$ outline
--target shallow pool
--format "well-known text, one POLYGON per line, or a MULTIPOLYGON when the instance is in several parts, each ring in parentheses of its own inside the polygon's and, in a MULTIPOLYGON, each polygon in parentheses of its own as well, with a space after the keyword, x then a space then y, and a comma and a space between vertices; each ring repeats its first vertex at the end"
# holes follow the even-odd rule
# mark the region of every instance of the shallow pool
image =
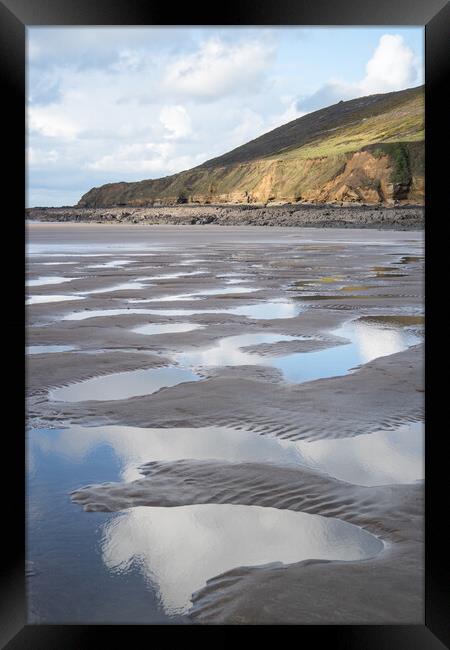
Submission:
POLYGON ((163 367, 159 368, 140 369, 135 371, 115 373, 96 377, 83 381, 74 383, 64 387, 54 389, 49 392, 50 400, 75 402, 88 400, 103 401, 123 399, 135 396, 151 394, 162 388, 170 387, 187 381, 198 381, 201 377, 188 369, 175 367, 163 367))

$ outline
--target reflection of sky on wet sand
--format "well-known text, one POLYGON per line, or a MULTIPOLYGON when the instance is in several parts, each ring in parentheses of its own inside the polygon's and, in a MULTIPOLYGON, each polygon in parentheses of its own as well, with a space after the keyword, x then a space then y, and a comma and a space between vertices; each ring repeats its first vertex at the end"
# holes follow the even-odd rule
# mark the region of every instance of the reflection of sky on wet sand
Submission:
POLYGON ((221 339, 212 347, 195 350, 188 352, 177 354, 176 359, 179 364, 196 367, 199 366, 211 367, 216 366, 250 365, 259 364, 266 365, 267 361, 262 360, 262 357, 243 350, 244 347, 262 344, 268 344, 286 341, 300 340, 303 338, 289 335, 266 333, 252 333, 228 337, 221 339))
POLYGON ((138 467, 150 461, 173 461, 183 459, 205 460, 210 459, 235 462, 269 462, 277 464, 305 465, 345 481, 362 485, 371 485, 395 483, 409 483, 424 478, 424 445, 423 422, 405 424, 391 431, 382 431, 341 439, 328 439, 311 442, 287 440, 258 434, 250 431, 215 426, 195 428, 146 428, 121 426, 89 427, 73 426, 48 435, 44 433, 40 436, 37 443, 40 448, 80 462, 94 451, 106 445, 113 450, 120 464, 120 478, 125 481, 137 480, 141 475, 138 467))
POLYGON ((226 430, 179 430, 171 441, 173 430, 141 430, 119 427, 93 428, 74 427, 66 430, 33 430, 28 434, 27 469, 32 484, 27 509, 30 540, 29 559, 34 560, 37 572, 32 581, 39 604, 44 606, 48 622, 66 616, 72 598, 79 604, 73 615, 75 621, 99 622, 100 615, 110 622, 163 620, 164 615, 171 618, 188 608, 191 594, 213 576, 238 566, 255 566, 271 562, 289 563, 311 558, 361 559, 378 553, 383 545, 371 535, 345 522, 291 511, 253 506, 221 505, 202 505, 167 508, 135 508, 119 513, 85 513, 68 499, 68 493, 81 485, 98 481, 132 480, 137 477, 136 466, 151 456, 190 455, 205 448, 208 436, 215 438, 216 456, 251 458, 257 455, 289 458, 290 453, 271 439, 259 438, 263 451, 257 449, 257 434, 226 430), (139 604, 142 600, 142 576, 146 583, 148 612, 139 604), (72 587, 66 592, 63 585, 68 579, 72 587), (121 598, 125 592, 128 600, 125 606, 121 598))
POLYGON ((102 288, 82 291, 78 292, 79 293, 85 295, 97 294, 110 292, 124 290, 138 290, 146 288, 151 285, 136 281, 129 281, 102 288))
MULTIPOLYGON (((211 313, 241 315, 256 319, 266 319, 289 318, 297 315, 302 309, 300 304, 276 302, 269 302, 233 308, 211 309, 199 307, 195 309, 186 309, 182 308, 168 309, 145 309, 127 308, 107 309, 87 310, 72 312, 63 316, 61 320, 82 320, 93 317, 102 316, 109 316, 133 314, 149 314, 165 316, 186 316, 205 313, 211 313)), ((128 300, 134 303, 142 303, 147 301, 140 299, 128 300)), ((65 299, 71 299, 68 295, 65 299)), ((167 297, 168 300, 173 298, 167 297)))
POLYGON ((103 263, 96 264, 87 266, 86 268, 92 269, 101 268, 114 268, 118 267, 132 263, 133 260, 124 260, 118 259, 120 260, 113 260, 103 263))
POLYGON ((72 277, 54 276, 39 276, 38 278, 32 279, 27 279, 25 283, 26 286, 32 287, 36 286, 53 285, 59 284, 71 281, 76 279, 72 277))
POLYGON ((61 320, 75 320, 73 321, 83 320, 96 317, 109 316, 138 314, 148 314, 153 313, 149 310, 129 308, 119 308, 115 309, 105 309, 89 310, 87 309, 82 311, 72 312, 63 316, 61 320))
POLYGON ((409 346, 420 342, 420 338, 416 334, 400 328, 390 328, 371 323, 358 322, 350 326, 344 326, 341 330, 336 332, 337 335, 352 338, 354 344, 358 349, 360 359, 360 363, 367 363, 376 358, 396 353, 405 349, 409 346))
POLYGON ((200 324, 190 323, 150 323, 145 325, 136 327, 130 331, 140 334, 148 335, 165 334, 174 333, 187 332, 203 328, 204 326, 200 324))
POLYGON ((200 380, 199 376, 187 369, 172 367, 163 367, 161 368, 140 369, 135 371, 116 373, 97 377, 52 390, 49 395, 50 400, 75 402, 92 400, 101 401, 124 399, 134 396, 151 394, 162 388, 169 387, 185 382, 200 380))
MULTIPOLYGON (((327 439, 310 442, 300 441, 289 443, 299 450, 300 456, 306 464, 329 474, 336 478, 355 484, 368 486, 401 483, 410 483, 424 478, 424 426, 422 421, 402 425, 393 431, 381 431, 343 439, 327 439)), ((284 446, 284 441, 279 442, 284 446)))
POLYGON ((27 483, 27 564, 31 570, 27 572, 28 617, 30 622, 83 624, 94 623, 156 623, 190 622, 178 617, 169 617, 161 608, 157 594, 145 580, 138 566, 131 567, 125 574, 110 571, 102 561, 101 546, 104 524, 117 515, 109 513, 93 513, 89 516, 76 504, 71 501, 69 494, 81 484, 119 480, 119 462, 112 448, 107 444, 100 444, 81 459, 54 451, 52 441, 59 436, 60 430, 36 429, 27 432, 27 454, 26 461, 27 483))
POLYGON ((26 354, 39 354, 54 353, 72 351, 76 349, 74 346, 58 345, 31 345, 26 347, 26 354))
POLYGON ((144 243, 134 243, 128 242, 103 244, 105 243, 90 243, 89 242, 64 244, 60 243, 45 243, 27 242, 26 249, 27 255, 40 255, 48 257, 72 256, 89 257, 127 255, 154 255, 156 251, 168 250, 166 246, 155 245, 144 243))
POLYGON ((253 319, 260 319, 267 320, 274 319, 291 318, 296 316, 303 310, 303 306, 300 303, 276 301, 267 302, 238 307, 228 310, 231 314, 246 316, 253 319))
POLYGON ((302 337, 287 336, 275 334, 252 334, 222 338, 212 346, 177 355, 176 359, 181 364, 194 367, 205 367, 243 365, 266 365, 279 369, 285 381, 297 383, 346 374, 349 370, 374 359, 401 351, 421 340, 417 335, 404 329, 393 330, 373 323, 354 322, 349 323, 334 331, 335 335, 349 339, 348 343, 312 352, 295 353, 282 356, 275 356, 252 354, 241 349, 242 347, 280 341, 301 340, 302 337))
POLYGON ((140 302, 144 303, 159 302, 186 301, 197 300, 204 296, 210 296, 232 294, 239 294, 255 292, 258 289, 250 287, 223 287, 221 288, 200 290, 195 292, 154 297, 143 299, 129 299, 130 303, 140 302))
POLYGON ((31 263, 36 263, 47 266, 51 266, 70 265, 74 265, 78 263, 76 262, 65 261, 47 262, 41 262, 31 261, 31 263))
POLYGON ((162 275, 148 276, 141 278, 136 278, 139 280, 158 280, 175 279, 188 276, 203 275, 208 271, 204 270, 196 270, 198 271, 184 272, 178 272, 163 274, 162 275))
POLYGON ((26 305, 39 304, 58 302, 70 301, 75 300, 80 300, 84 299, 84 296, 78 296, 67 294, 62 294, 58 295, 54 294, 52 295, 34 295, 27 298, 25 302, 26 305))
POLYGON ((201 298, 196 298, 191 294, 175 294, 171 295, 166 295, 157 297, 147 298, 133 298, 128 300, 129 303, 144 303, 167 302, 185 301, 189 302, 194 300, 198 300, 201 298))
POLYGON ((73 426, 48 435, 42 434, 36 443, 41 449, 56 452, 62 456, 80 461, 95 449, 107 445, 113 449, 120 462, 120 475, 122 480, 131 481, 141 477, 138 467, 151 460, 170 461, 189 458, 199 460, 210 459, 239 462, 251 462, 296 463, 302 462, 302 454, 294 444, 282 444, 279 439, 261 436, 256 433, 248 431, 216 426, 196 428, 143 428, 112 425, 104 427, 89 427, 73 426))
POLYGON ((383 543, 370 534, 346 522, 298 512, 253 506, 208 504, 167 508, 136 507, 120 514, 105 525, 102 546, 103 559, 107 567, 113 571, 123 573, 137 563, 151 585, 157 587, 164 610, 169 613, 182 613, 189 610, 191 594, 204 585, 208 579, 239 566, 256 566, 274 562, 292 563, 311 558, 349 560, 362 559, 376 555, 383 547, 383 543))

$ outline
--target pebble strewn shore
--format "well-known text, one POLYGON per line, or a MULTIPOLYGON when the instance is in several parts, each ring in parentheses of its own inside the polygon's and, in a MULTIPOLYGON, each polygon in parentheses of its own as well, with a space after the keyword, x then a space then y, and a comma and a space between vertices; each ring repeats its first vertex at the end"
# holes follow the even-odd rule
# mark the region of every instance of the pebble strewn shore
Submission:
POLYGON ((165 207, 152 207, 80 208, 74 207, 52 208, 30 208, 26 210, 26 218, 34 221, 57 222, 76 222, 140 224, 196 225, 211 224, 229 226, 246 225, 265 226, 365 228, 405 230, 415 230, 424 228, 424 206, 395 206, 391 207, 360 205, 294 205, 288 204, 279 206, 247 206, 185 205, 165 207))

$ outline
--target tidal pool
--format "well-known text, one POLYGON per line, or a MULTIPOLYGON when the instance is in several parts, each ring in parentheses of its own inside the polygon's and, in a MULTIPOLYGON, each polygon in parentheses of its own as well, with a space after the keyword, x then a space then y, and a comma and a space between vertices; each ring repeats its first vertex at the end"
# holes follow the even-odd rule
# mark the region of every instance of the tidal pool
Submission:
POLYGON ((61 320, 71 320, 75 321, 98 317, 123 315, 140 314, 145 315, 155 313, 151 310, 127 308, 119 308, 115 309, 104 309, 77 311, 79 312, 72 312, 63 316, 61 320))
POLYGON ((181 383, 201 380, 200 376, 188 369, 175 367, 162 367, 158 368, 141 369, 133 371, 116 373, 97 377, 68 385, 68 386, 54 389, 49 392, 50 400, 74 402, 94 400, 99 401, 118 400, 136 396, 151 394, 162 388, 170 387, 181 383))
POLYGON ((226 427, 212 426, 195 428, 191 427, 149 428, 116 425, 87 427, 73 425, 48 434, 43 432, 40 439, 42 446, 65 457, 84 462, 92 452, 101 448, 113 449, 120 462, 121 467, 118 478, 123 481, 132 481, 142 477, 139 467, 150 461, 173 461, 182 459, 215 460, 238 462, 267 462, 292 465, 307 464, 297 443, 268 436, 263 436, 251 431, 226 427))
MULTIPOLYGON (((259 364, 261 356, 244 350, 243 348, 263 344, 269 344, 286 341, 305 340, 310 340, 306 337, 295 336, 263 332, 226 337, 213 344, 211 347, 198 349, 176 355, 177 362, 182 365, 195 367, 198 366, 212 367, 216 366, 251 365, 259 364)), ((264 364, 264 360, 260 363, 264 364)))
POLYGON ((51 295, 34 295, 27 298, 25 302, 26 305, 39 304, 58 302, 70 301, 75 300, 80 300, 84 299, 84 296, 73 295, 67 294, 62 294, 60 295, 55 294, 51 295))
POLYGON ((71 281, 77 278, 72 277, 53 276, 41 276, 34 279, 27 279, 24 285, 31 287, 37 286, 52 285, 60 284, 62 283, 71 281))
POLYGON ((47 266, 52 266, 69 265, 73 265, 77 264, 76 262, 66 261, 46 262, 39 262, 33 261, 30 263, 36 263, 41 264, 47 266))
POLYGON ((26 347, 26 354, 42 354, 63 352, 72 351, 78 348, 73 346, 61 345, 31 345, 26 347))
POLYGON ((312 352, 301 352, 278 356, 260 355, 255 352, 247 352, 241 348, 267 343, 297 340, 310 340, 314 337, 290 336, 268 333, 253 333, 223 338, 209 347, 178 354, 176 358, 181 365, 193 367, 204 367, 246 365, 265 365, 279 369, 285 381, 297 383, 323 378, 344 375, 354 368, 382 356, 386 356, 403 350, 421 341, 421 337, 416 332, 401 328, 389 328, 376 323, 356 320, 346 324, 331 333, 346 339, 350 342, 312 352))
MULTIPOLYGON (((290 318, 296 316, 303 310, 303 306, 297 303, 277 302, 256 303, 257 304, 231 308, 226 307, 219 309, 198 308, 192 309, 177 308, 169 309, 146 309, 126 308, 108 309, 86 310, 74 312, 62 316, 62 320, 81 320, 101 316, 111 316, 133 314, 172 316, 187 316, 205 313, 211 313, 241 315, 257 320, 260 319, 267 319, 290 318)), ((147 299, 130 299, 129 302, 134 304, 147 302, 147 299)), ((166 301, 174 299, 173 295, 172 297, 163 297, 166 301)))
POLYGON ((394 329, 380 326, 374 323, 364 322, 354 320, 333 331, 332 334, 348 339, 347 343, 317 351, 270 358, 267 362, 273 367, 278 368, 281 372, 285 381, 297 383, 324 378, 341 376, 356 368, 377 358, 390 355, 404 350, 413 345, 420 343, 422 339, 417 333, 403 328, 394 329))
POLYGON ((125 290, 138 290, 146 288, 152 285, 136 281, 129 281, 102 288, 90 290, 81 291, 78 293, 85 295, 98 294, 111 292, 125 290))
POLYGON ((151 323, 134 328, 132 331, 139 334, 150 335, 175 333, 192 331, 204 327, 200 324, 190 323, 151 323))
POLYGON ((239 294, 255 292, 259 290, 253 287, 240 287, 236 288, 232 287, 221 287, 216 289, 206 289, 188 293, 168 295, 142 299, 130 299, 129 302, 134 303, 139 302, 144 303, 182 301, 191 301, 198 300, 205 296, 209 296, 233 294, 239 294))
POLYGON ((114 517, 105 527, 102 542, 102 556, 107 569, 121 574, 137 561, 146 579, 159 594, 163 608, 169 615, 186 614, 191 605, 191 594, 206 584, 208 579, 240 566, 259 566, 275 562, 288 564, 308 559, 360 560, 376 556, 385 545, 373 535, 347 522, 305 513, 266 507, 222 504, 202 504, 167 508, 157 507, 135 507, 114 517))
POLYGON ((106 262, 87 266, 86 268, 92 269, 101 268, 114 268, 123 266, 131 263, 135 260, 113 260, 106 262))
MULTIPOLYGON (((240 284, 248 281, 248 278, 241 278, 243 279, 235 278, 232 278, 225 280, 227 284, 231 285, 236 284, 240 284)), ((222 276, 217 276, 220 277, 224 277, 222 276)))
POLYGON ((153 276, 149 276, 144 278, 137 278, 144 280, 157 280, 176 279, 181 277, 190 276, 203 275, 208 271, 202 270, 186 272, 176 272, 153 276))
POLYGON ((410 483, 424 479, 424 422, 405 423, 389 431, 378 431, 349 438, 339 439, 327 439, 310 442, 298 441, 288 444, 289 449, 292 443, 300 453, 301 462, 309 466, 329 474, 336 478, 355 484, 368 486, 403 483, 410 483))
POLYGON ((257 319, 267 320, 274 319, 291 318, 296 316, 303 311, 304 307, 300 303, 276 301, 270 301, 251 305, 242 306, 230 309, 228 312, 236 315, 241 315, 253 319, 257 319))
POLYGON ((167 295, 149 298, 132 298, 127 301, 134 304, 139 303, 149 303, 170 302, 185 301, 189 302, 191 301, 200 300, 200 298, 194 297, 193 294, 175 294, 171 295, 167 295))
POLYGON ((279 302, 275 301, 235 307, 225 307, 221 309, 210 309, 206 308, 202 309, 151 309, 147 312, 157 315, 191 315, 199 313, 221 313, 245 316, 256 320, 261 319, 273 319, 290 318, 296 316, 303 311, 303 305, 292 302, 279 302))
POLYGON ((114 451, 121 464, 119 480, 129 482, 141 477, 140 467, 151 461, 174 461, 183 459, 214 460, 229 462, 256 462, 295 466, 303 465, 350 483, 368 486, 387 484, 411 483, 424 478, 424 422, 404 423, 391 430, 381 430, 371 433, 336 439, 330 438, 315 441, 282 439, 269 434, 263 436, 255 432, 227 427, 212 426, 195 428, 191 427, 148 428, 117 425, 88 427, 74 425, 48 434, 42 433, 41 443, 44 447, 63 456, 82 462, 93 452, 106 446, 114 451))
POLYGON ((229 287, 223 287, 208 289, 200 290, 187 295, 196 296, 210 296, 219 295, 236 294, 256 292, 256 291, 260 290, 259 288, 242 286, 236 287, 231 286, 229 287))
MULTIPOLYGON (((61 430, 36 429, 27 432, 27 589, 30 621, 44 623, 116 623, 189 622, 183 615, 189 609, 191 593, 204 585, 209 578, 238 566, 258 566, 273 562, 291 563, 310 558, 323 559, 356 560, 374 556, 383 549, 383 543, 371 534, 348 523, 320 516, 256 506, 213 504, 164 508, 136 507, 120 513, 85 512, 68 498, 71 491, 89 483, 120 480, 129 457, 126 446, 117 449, 110 444, 108 436, 80 455, 76 429, 66 439, 72 438, 72 445, 60 445, 61 430)), ((130 452, 134 449, 133 436, 129 436, 130 452)))
POLYGON ((40 255, 50 257, 76 256, 79 257, 95 257, 124 255, 155 255, 155 251, 160 251, 167 250, 167 247, 146 243, 134 243, 130 242, 110 243, 91 243, 85 242, 66 244, 60 243, 45 243, 27 242, 26 254, 35 256, 40 255))

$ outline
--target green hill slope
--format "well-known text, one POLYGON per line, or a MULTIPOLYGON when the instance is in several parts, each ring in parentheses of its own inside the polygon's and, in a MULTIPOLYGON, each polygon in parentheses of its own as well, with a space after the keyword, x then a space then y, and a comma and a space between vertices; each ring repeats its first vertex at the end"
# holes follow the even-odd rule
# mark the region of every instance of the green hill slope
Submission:
POLYGON ((79 207, 107 207, 119 205, 139 206, 193 202, 202 203, 254 203, 308 201, 316 202, 355 201, 374 203, 388 203, 395 200, 422 203, 424 199, 424 88, 423 86, 402 91, 365 97, 339 103, 301 117, 223 155, 208 161, 197 167, 168 177, 131 183, 114 183, 91 189, 78 202, 79 207))

